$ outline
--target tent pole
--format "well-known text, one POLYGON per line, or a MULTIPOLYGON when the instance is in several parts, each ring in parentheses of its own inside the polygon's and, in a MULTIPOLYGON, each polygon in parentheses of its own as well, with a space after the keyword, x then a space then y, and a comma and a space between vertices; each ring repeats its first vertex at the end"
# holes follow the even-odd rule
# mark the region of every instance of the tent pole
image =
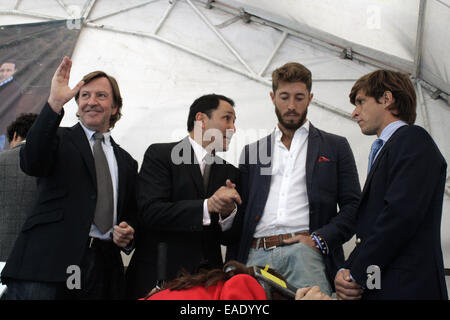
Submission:
POLYGON ((84 7, 83 8, 81 15, 81 18, 86 21, 93 8, 96 2, 96 0, 90 0, 90 2, 86 2, 84 7))
POLYGON ((177 2, 177 0, 173 0, 172 2, 169 2, 169 5, 163 16, 156 27, 153 33, 156 35, 159 31, 163 24, 167 19, 170 13, 174 7, 177 2))
POLYGON ((416 37, 415 52, 414 62, 415 70, 413 75, 417 78, 420 76, 421 62, 423 43, 423 33, 424 19, 426 3, 426 0, 420 0, 418 21, 416 37))
POLYGON ((259 76, 262 76, 272 61, 274 57, 277 53, 282 45, 286 39, 288 35, 289 34, 285 31, 284 31, 280 40, 275 47, 273 51, 269 57, 265 64, 259 73, 259 76))
POLYGON ((231 45, 212 24, 198 9, 190 0, 186 0, 186 1, 193 9, 196 13, 207 25, 234 55, 239 61, 251 74, 255 74, 255 73, 242 58, 239 54, 231 45))
POLYGON ((429 134, 433 137, 430 125, 427 109, 425 101, 423 95, 422 87, 419 81, 415 81, 417 91, 423 119, 425 129, 429 132, 429 134))
POLYGON ((88 22, 92 22, 109 17, 120 14, 124 12, 128 11, 145 6, 146 5, 159 1, 160 0, 149 0, 151 1, 146 1, 142 3, 132 6, 116 11, 102 16, 96 17, 92 19, 89 19, 88 22))

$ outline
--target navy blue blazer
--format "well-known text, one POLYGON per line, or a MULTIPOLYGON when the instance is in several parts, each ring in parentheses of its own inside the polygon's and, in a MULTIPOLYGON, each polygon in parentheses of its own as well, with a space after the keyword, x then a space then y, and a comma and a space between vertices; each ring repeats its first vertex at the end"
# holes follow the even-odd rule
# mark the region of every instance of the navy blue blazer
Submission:
POLYGON ((381 272, 381 289, 365 290, 362 299, 447 299, 441 244, 441 224, 442 206, 447 164, 430 135, 421 127, 412 125, 399 128, 385 144, 378 155, 366 180, 358 210, 356 237, 361 240, 349 257, 346 266, 355 280, 361 285, 366 286, 368 266, 375 265, 379 267, 381 272))
MULTIPOLYGON (((308 146, 306 162, 306 177, 310 216, 309 232, 317 232, 326 242, 329 248, 329 254, 324 257, 329 279, 332 284, 338 268, 342 266, 345 260, 342 245, 354 235, 356 216, 356 210, 361 191, 354 157, 347 140, 343 137, 325 132, 316 128, 311 123, 308 138, 308 146)), ((274 144, 274 132, 272 134, 244 148, 240 161, 241 182, 240 184, 241 196, 244 202, 238 213, 233 228, 240 230, 240 242, 238 248, 229 248, 229 259, 233 258, 246 263, 257 224, 261 218, 268 196, 271 180, 270 170, 272 149, 274 144)))

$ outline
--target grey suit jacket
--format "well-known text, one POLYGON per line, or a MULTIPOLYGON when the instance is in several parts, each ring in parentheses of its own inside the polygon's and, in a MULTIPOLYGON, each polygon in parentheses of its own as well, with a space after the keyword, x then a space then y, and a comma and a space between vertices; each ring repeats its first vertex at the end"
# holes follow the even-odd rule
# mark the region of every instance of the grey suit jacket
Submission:
POLYGON ((0 261, 6 261, 11 251, 17 237, 27 216, 28 212, 31 208, 36 196, 36 178, 27 175, 20 169, 19 160, 19 155, 20 147, 25 144, 22 143, 9 150, 0 153, 0 261))

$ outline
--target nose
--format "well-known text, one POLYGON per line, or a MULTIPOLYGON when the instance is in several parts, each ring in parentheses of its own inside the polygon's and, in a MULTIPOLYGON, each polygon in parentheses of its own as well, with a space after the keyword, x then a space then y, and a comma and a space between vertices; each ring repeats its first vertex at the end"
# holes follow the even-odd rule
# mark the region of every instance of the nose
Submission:
POLYGON ((236 132, 236 128, 234 123, 231 123, 228 129, 233 130, 233 134, 234 133, 236 132))
POLYGON ((352 113, 352 118, 354 118, 359 115, 359 112, 358 107, 355 107, 355 108, 352 113))
POLYGON ((87 100, 88 105, 93 105, 97 104, 97 100, 95 96, 96 95, 91 95, 88 100, 88 102, 87 100))
POLYGON ((289 99, 288 104, 288 110, 295 110, 295 103, 294 98, 290 98, 292 99, 289 99))

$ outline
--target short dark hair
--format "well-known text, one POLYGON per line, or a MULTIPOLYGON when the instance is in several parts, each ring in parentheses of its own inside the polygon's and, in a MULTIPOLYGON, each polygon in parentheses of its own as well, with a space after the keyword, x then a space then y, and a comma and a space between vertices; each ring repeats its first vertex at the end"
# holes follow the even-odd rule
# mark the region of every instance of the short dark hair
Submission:
POLYGON ((190 107, 187 123, 188 132, 191 132, 194 128, 195 117, 198 112, 204 113, 210 118, 213 111, 217 109, 221 100, 228 102, 234 108, 234 101, 226 96, 214 94, 207 94, 209 95, 204 95, 198 98, 194 101, 190 107))
POLYGON ((17 65, 18 67, 17 61, 14 59, 7 59, 3 60, 0 64, 0 66, 4 64, 5 63, 15 64, 14 65, 15 70, 19 69, 18 68, 17 65))
POLYGON ((272 73, 272 89, 274 94, 278 88, 280 82, 300 82, 304 83, 309 93, 311 92, 312 84, 312 75, 310 70, 303 65, 299 63, 294 62, 290 62, 276 69, 272 73))
POLYGON ((389 109, 395 111, 394 115, 409 124, 414 124, 416 117, 416 95, 414 87, 408 75, 403 73, 387 70, 377 70, 361 77, 353 86, 349 95, 350 101, 354 106, 357 93, 361 90, 366 96, 375 98, 377 103, 386 91, 390 91, 395 99, 394 104, 389 109))
POLYGON ((33 124, 36 119, 38 115, 34 113, 21 113, 12 123, 11 122, 7 128, 7 134, 8 140, 10 143, 13 139, 15 133, 24 139, 26 138, 29 130, 33 124))
MULTIPOLYGON (((117 81, 114 77, 102 71, 95 71, 88 74, 83 77, 82 81, 84 81, 84 86, 90 82, 95 79, 102 78, 102 77, 107 78, 111 86, 113 95, 114 107, 117 108, 117 112, 112 116, 111 114, 109 128, 113 128, 116 122, 120 119, 122 115, 121 111, 122 105, 122 99, 117 81)), ((79 93, 81 91, 78 91, 75 96, 75 99, 78 105, 79 93)))

